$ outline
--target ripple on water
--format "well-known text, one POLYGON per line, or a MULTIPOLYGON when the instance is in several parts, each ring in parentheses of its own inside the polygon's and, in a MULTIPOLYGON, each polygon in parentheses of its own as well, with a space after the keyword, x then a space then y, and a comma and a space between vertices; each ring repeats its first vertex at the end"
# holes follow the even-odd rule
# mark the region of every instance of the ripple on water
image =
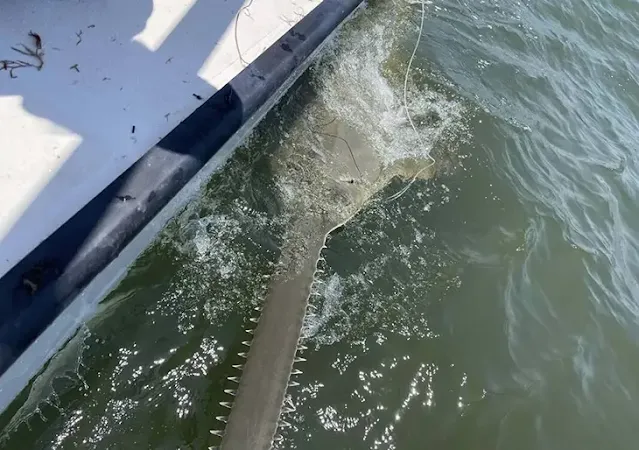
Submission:
POLYGON ((393 182, 352 222, 331 237, 320 264, 325 273, 313 284, 312 309, 303 330, 310 350, 299 390, 290 393, 297 408, 285 437, 286 448, 421 448, 428 443, 439 448, 635 448, 639 367, 638 296, 639 241, 636 230, 639 166, 633 153, 639 133, 638 6, 631 1, 428 1, 427 21, 409 85, 409 105, 422 140, 411 131, 402 110, 401 82, 417 29, 420 2, 376 2, 344 31, 356 38, 339 41, 304 81, 313 87, 306 98, 300 83, 209 187, 201 200, 179 215, 105 303, 102 312, 53 359, 2 423, 7 448, 109 447, 131 441, 138 448, 204 448, 219 397, 247 310, 262 299, 281 247, 283 231, 295 215, 285 209, 301 199, 304 183, 274 175, 268 158, 280 148, 319 150, 323 139, 309 129, 332 120, 363 135, 387 164, 403 158, 447 157, 437 180, 419 181, 397 201, 384 201, 404 186, 393 182))

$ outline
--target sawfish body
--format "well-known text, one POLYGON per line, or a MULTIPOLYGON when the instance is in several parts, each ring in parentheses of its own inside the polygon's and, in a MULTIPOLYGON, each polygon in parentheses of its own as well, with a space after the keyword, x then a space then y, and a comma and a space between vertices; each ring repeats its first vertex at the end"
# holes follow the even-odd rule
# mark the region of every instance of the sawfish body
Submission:
POLYGON ((318 260, 326 239, 332 230, 344 224, 352 217, 395 176, 410 178, 416 175, 427 177, 429 160, 400 160, 386 167, 376 151, 358 134, 340 122, 334 122, 319 130, 311 130, 316 144, 302 149, 297 146, 290 146, 273 155, 271 162, 279 184, 283 203, 292 219, 284 240, 279 268, 271 283, 252 341, 222 441, 222 450, 266 450, 271 448, 277 431, 282 410, 286 410, 285 397, 296 358, 302 328, 318 260))
POLYGON ((283 131, 281 144, 269 159, 287 225, 283 241, 278 269, 272 279, 250 347, 222 440, 222 450, 266 450, 272 448, 279 425, 284 425, 279 416, 291 406, 285 400, 299 349, 301 335, 318 261, 327 237, 331 231, 345 224, 372 200, 393 201, 403 190, 384 196, 379 193, 396 177, 404 179, 407 187, 417 178, 428 178, 434 175, 434 160, 430 155, 433 144, 444 145, 462 129, 464 109, 458 101, 438 92, 408 82, 407 57, 400 59, 394 51, 394 28, 405 19, 407 10, 395 6, 396 2, 381 2, 376 13, 358 23, 359 17, 341 37, 339 46, 332 49, 334 53, 316 67, 314 79, 299 89, 308 91, 301 103, 294 93, 288 106, 299 109, 289 117, 291 133, 283 131), (372 27, 372 17, 382 25, 372 27))

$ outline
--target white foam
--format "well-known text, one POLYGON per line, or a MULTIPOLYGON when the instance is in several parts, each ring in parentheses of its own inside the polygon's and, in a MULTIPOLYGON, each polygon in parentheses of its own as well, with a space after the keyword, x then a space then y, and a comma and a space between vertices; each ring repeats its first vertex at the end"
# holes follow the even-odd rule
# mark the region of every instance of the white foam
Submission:
MULTIPOLYGON (((254 161, 238 163, 238 156, 223 171, 216 182, 219 192, 206 192, 199 201, 188 206, 161 235, 158 245, 169 245, 191 259, 179 272, 179 278, 148 312, 174 316, 180 332, 187 334, 192 328, 192 315, 203 310, 210 322, 220 323, 229 312, 262 298, 266 287, 264 280, 257 280, 256 264, 265 260, 264 255, 251 255, 240 242, 250 229, 266 231, 276 226, 285 228, 282 270, 294 270, 295 263, 310 256, 307 251, 308 233, 323 232, 351 218, 396 175, 411 176, 428 162, 430 153, 439 142, 464 131, 464 107, 462 102, 428 90, 411 78, 409 84, 408 108, 414 116, 419 136, 412 132, 403 109, 401 86, 384 76, 383 66, 400 52, 396 34, 405 31, 402 7, 378 15, 376 25, 353 24, 334 49, 312 68, 317 95, 294 124, 280 124, 282 141, 269 161, 284 210, 276 219, 249 208, 244 187, 254 161), (363 176, 356 170, 346 145, 350 147, 362 167, 363 176), (249 283, 253 296, 249 298, 237 286, 249 283), (432 113, 439 119, 431 123, 419 118, 432 113), (223 204, 224 200, 234 196, 238 199, 223 204), (327 128, 321 126, 331 120, 335 122, 327 128)), ((380 308, 389 300, 373 289, 374 284, 386 276, 388 264, 402 262, 416 264, 411 258, 414 247, 405 246, 402 253, 395 255, 377 255, 350 275, 343 276, 333 273, 313 288, 321 300, 316 315, 307 317, 304 333, 318 344, 327 344, 341 339, 352 330, 351 317, 361 320, 363 310, 382 316, 380 308)), ((20 423, 36 410, 41 398, 55 398, 50 384, 53 376, 45 375, 37 378, 28 401, 14 419, 20 423)), ((176 383, 185 373, 198 373, 215 363, 215 357, 206 359, 206 365, 191 363, 199 358, 194 355, 174 375, 176 383)), ((429 331, 425 318, 415 317, 399 332, 418 336, 429 331)), ((117 418, 129 411, 128 405, 109 405, 109 415, 117 418)), ((261 150, 259 142, 251 140, 240 155, 261 150)), ((379 229, 377 234, 359 238, 380 242, 389 238, 379 229)), ((382 209, 377 209, 379 221, 394 220, 382 209)), ((83 352, 65 349, 58 354, 81 356, 83 352)), ((78 418, 72 415, 68 420, 68 433, 78 418)), ((179 392, 178 383, 169 388, 171 392, 179 392)))

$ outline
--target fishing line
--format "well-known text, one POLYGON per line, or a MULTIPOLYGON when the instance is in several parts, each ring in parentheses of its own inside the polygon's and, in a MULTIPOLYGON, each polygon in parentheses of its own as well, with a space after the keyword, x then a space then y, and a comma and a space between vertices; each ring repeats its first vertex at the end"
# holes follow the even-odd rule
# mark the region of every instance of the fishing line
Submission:
MULTIPOLYGON (((421 0, 421 21, 420 28, 416 43, 408 64, 404 79, 403 96, 404 104, 404 108, 409 122, 421 145, 425 148, 425 144, 422 139, 413 122, 408 106, 408 81, 413 62, 420 44, 425 20, 425 0, 421 0)), ((411 186, 422 172, 431 167, 436 163, 435 159, 431 156, 429 151, 428 157, 431 162, 426 166, 421 169, 415 174, 404 188, 395 194, 387 198, 387 201, 392 201, 402 196, 411 186)))
MULTIPOLYGON (((351 146, 348 141, 344 138, 340 136, 329 133, 323 132, 313 128, 307 123, 307 127, 311 132, 316 134, 334 138, 340 140, 345 143, 348 148, 353 162, 361 178, 363 174, 358 164, 351 146)), ((322 129, 335 122, 337 117, 335 117, 325 124, 319 125, 322 129)))
POLYGON ((240 14, 244 12, 248 12, 248 9, 251 7, 254 0, 250 0, 248 4, 244 5, 239 9, 235 18, 234 30, 234 34, 236 47, 240 61, 245 67, 249 65, 249 62, 244 59, 239 45, 238 34, 238 26, 240 14))

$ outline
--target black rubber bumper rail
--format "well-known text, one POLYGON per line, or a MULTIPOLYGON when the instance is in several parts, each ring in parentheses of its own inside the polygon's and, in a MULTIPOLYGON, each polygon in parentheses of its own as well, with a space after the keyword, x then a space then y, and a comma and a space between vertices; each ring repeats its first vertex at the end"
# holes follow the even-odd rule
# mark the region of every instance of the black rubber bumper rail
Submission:
POLYGON ((96 275, 100 273, 206 163, 278 90, 313 53, 344 19, 360 4, 362 0, 325 0, 232 80, 217 92, 133 165, 23 259, 0 279, 0 375, 4 373, 11 365, 91 281, 96 275))

